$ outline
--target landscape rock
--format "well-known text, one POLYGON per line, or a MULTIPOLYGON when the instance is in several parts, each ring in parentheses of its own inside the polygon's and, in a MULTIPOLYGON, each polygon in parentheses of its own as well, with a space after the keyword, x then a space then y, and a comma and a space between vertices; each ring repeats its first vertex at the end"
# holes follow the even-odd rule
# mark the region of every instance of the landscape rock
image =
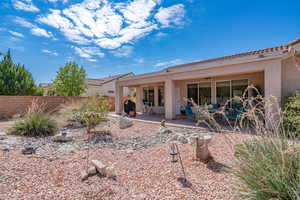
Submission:
POLYGON ((165 134, 173 132, 172 131, 166 127, 161 125, 159 128, 159 134, 165 134))
POLYGON ((0 132, 0 140, 4 140, 7 139, 7 136, 5 132, 0 132))
POLYGON ((125 129, 130 127, 133 126, 133 121, 130 119, 126 117, 120 117, 119 122, 119 128, 121 129, 125 129))
POLYGON ((5 136, 8 135, 4 132, 0 132, 0 136, 5 136))
POLYGON ((107 167, 105 171, 105 173, 108 178, 112 178, 116 177, 115 171, 113 167, 107 167))
POLYGON ((101 161, 97 160, 92 160, 91 163, 95 166, 97 170, 100 174, 105 176, 106 174, 106 165, 104 165, 101 161))
POLYGON ((69 142, 73 140, 74 139, 70 136, 66 136, 68 135, 64 132, 64 133, 53 136, 52 140, 55 142, 69 142))
POLYGON ((36 153, 36 149, 38 148, 30 147, 26 147, 22 149, 22 154, 26 154, 24 155, 29 154, 35 154, 36 153))
POLYGON ((88 180, 86 179, 90 176, 89 175, 86 170, 82 170, 81 173, 81 180, 83 181, 88 180))
POLYGON ((95 166, 91 166, 87 171, 87 172, 89 176, 93 176, 93 175, 97 174, 97 170, 95 166))
POLYGON ((2 146, 1 149, 3 151, 7 152, 11 150, 11 149, 7 144, 6 146, 2 146))

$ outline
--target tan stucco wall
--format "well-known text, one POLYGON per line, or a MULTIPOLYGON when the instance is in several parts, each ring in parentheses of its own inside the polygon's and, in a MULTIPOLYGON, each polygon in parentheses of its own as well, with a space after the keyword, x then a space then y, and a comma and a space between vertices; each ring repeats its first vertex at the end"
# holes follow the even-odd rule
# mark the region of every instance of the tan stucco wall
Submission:
POLYGON ((297 68, 292 58, 288 58, 290 59, 283 60, 282 63, 282 95, 283 97, 288 95, 296 91, 296 90, 300 90, 300 68, 297 68))
MULTIPOLYGON (((103 96, 113 97, 115 96, 115 81, 111 81, 101 86, 95 86, 89 85, 84 95, 81 96, 91 96, 97 94, 101 94, 103 96), (114 91, 113 93, 108 92, 110 91, 114 91)), ((130 94, 130 89, 128 87, 124 87, 123 90, 124 93, 122 93, 126 96, 130 94)))

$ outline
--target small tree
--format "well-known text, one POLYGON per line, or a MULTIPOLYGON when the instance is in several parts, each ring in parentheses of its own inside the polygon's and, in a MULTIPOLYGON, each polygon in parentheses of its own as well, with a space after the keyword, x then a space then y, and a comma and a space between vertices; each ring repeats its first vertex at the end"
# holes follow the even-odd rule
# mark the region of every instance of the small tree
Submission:
POLYGON ((109 102, 103 97, 98 95, 94 95, 96 96, 91 96, 81 109, 80 112, 81 119, 84 123, 86 127, 87 131, 87 133, 91 133, 91 129, 93 129, 99 124, 104 121, 105 121, 108 111, 109 113, 110 106, 109 102))
POLYGON ((27 71, 25 67, 19 64, 14 64, 10 54, 10 50, 5 54, 1 54, 4 55, 3 60, 0 61, 0 95, 35 95, 36 93, 36 87, 33 80, 32 75, 29 71, 27 71))
POLYGON ((86 78, 86 73, 83 67, 80 67, 77 63, 73 62, 68 62, 62 67, 61 67, 57 73, 56 79, 55 79, 53 84, 55 91, 56 94, 62 96, 78 96, 82 94, 84 92, 87 87, 85 83, 84 82, 86 78))

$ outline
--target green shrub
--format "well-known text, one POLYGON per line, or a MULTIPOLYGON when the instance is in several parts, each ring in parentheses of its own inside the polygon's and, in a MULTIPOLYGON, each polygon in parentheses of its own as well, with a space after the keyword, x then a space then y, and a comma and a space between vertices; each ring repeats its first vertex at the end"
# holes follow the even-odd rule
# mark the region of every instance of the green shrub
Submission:
POLYGON ((87 101, 75 102, 69 104, 63 107, 60 112, 63 117, 63 124, 68 125, 66 126, 71 125, 75 123, 78 123, 83 125, 87 128, 87 132, 91 132, 89 131, 94 128, 100 123, 106 119, 106 116, 109 111, 110 107, 110 102, 106 99, 105 98, 98 95, 88 97, 87 101))
POLYGON ((241 193, 244 198, 263 200, 275 199, 284 200, 296 200, 300 198, 300 152, 295 148, 288 148, 286 141, 279 139, 269 139, 265 138, 259 140, 255 139, 235 146, 235 155, 239 161, 240 165, 235 173, 242 182, 241 193))
POLYGON ((86 104, 84 104, 82 108, 79 111, 79 119, 83 122, 87 129, 88 134, 89 133, 91 129, 95 128, 97 125, 103 121, 105 121, 107 113, 109 112, 110 105, 108 101, 105 98, 98 95, 90 97, 89 98, 86 104))
POLYGON ((286 130, 288 133, 293 135, 294 136, 299 136, 300 134, 300 91, 297 92, 286 97, 285 98, 283 101, 283 106, 282 104, 284 116, 284 126, 286 130))
POLYGON ((27 114, 24 118, 20 120, 15 122, 15 123, 8 131, 9 134, 12 134, 26 136, 33 136, 37 137, 41 136, 45 136, 53 134, 57 129, 57 127, 56 122, 47 115, 42 113, 29 113, 31 114, 27 114))

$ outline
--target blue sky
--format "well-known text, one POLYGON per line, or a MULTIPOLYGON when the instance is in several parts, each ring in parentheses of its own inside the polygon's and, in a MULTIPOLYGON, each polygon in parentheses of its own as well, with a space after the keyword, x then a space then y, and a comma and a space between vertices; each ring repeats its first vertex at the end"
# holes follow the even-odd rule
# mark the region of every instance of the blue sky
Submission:
POLYGON ((32 73, 37 83, 50 81, 54 78, 59 67, 68 61, 73 60, 77 62, 85 68, 89 77, 96 78, 128 72, 141 73, 159 70, 165 67, 187 62, 221 56, 283 44, 300 37, 300 1, 240 0, 215 1, 209 0, 130 0, 126 1, 114 0, 0 0, 0 52, 6 51, 10 48, 15 61, 24 64, 32 73))

